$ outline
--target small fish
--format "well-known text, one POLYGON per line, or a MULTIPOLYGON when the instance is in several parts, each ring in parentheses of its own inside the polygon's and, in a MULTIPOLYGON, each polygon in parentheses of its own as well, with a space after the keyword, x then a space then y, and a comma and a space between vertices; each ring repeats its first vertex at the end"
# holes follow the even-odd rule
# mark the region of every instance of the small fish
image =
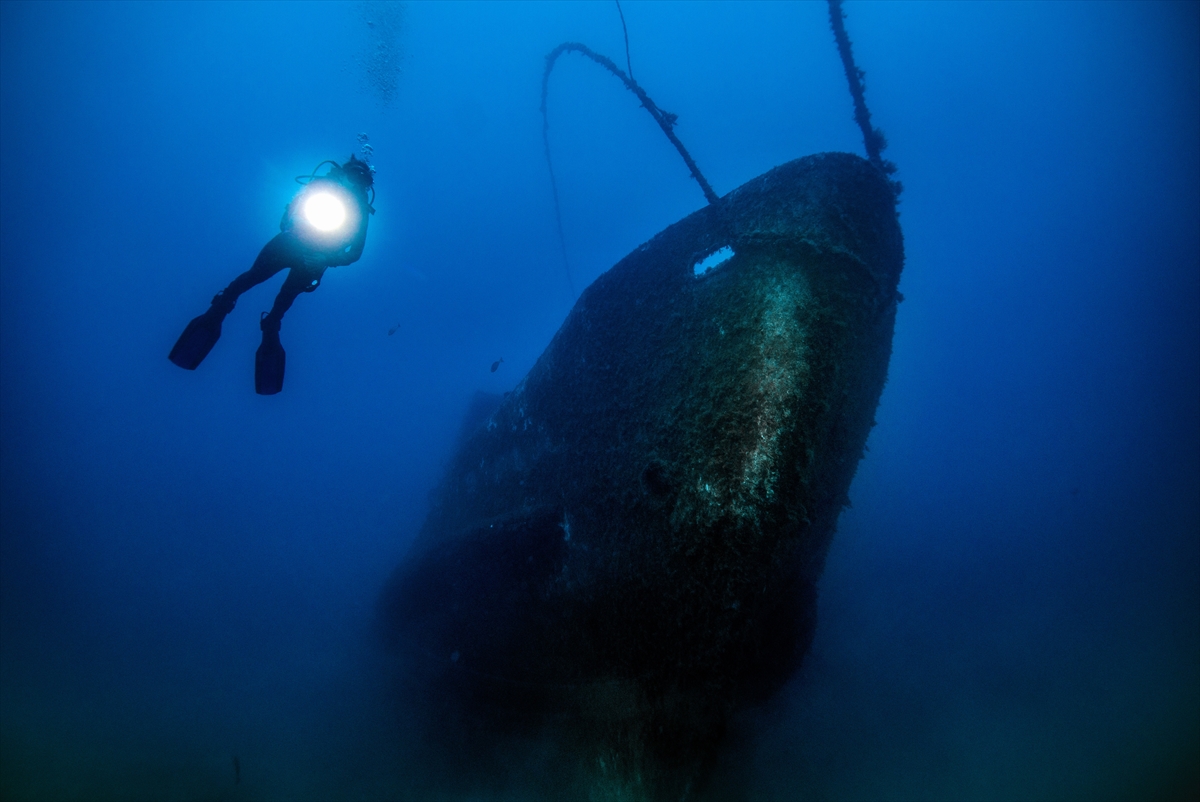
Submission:
POLYGON ((502 358, 492 363, 490 370, 490 372, 495 373, 499 367, 501 363, 505 360, 502 358))
POLYGON ((235 784, 240 784, 240 762, 239 758, 235 755, 232 759, 234 769, 235 773, 235 784))
POLYGON ((388 336, 391 336, 397 331, 401 324, 400 325, 399 323, 394 326, 388 330, 388 336))

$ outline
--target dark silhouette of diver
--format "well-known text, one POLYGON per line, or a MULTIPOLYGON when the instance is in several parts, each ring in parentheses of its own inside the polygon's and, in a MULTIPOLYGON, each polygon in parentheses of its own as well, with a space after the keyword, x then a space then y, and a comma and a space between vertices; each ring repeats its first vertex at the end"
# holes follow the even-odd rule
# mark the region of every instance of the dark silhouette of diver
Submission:
POLYGON ((281 391, 286 357, 279 338, 281 319, 299 294, 316 290, 327 267, 349 265, 360 258, 365 242, 368 218, 374 211, 373 173, 369 165, 352 155, 342 166, 332 160, 320 163, 311 174, 296 179, 305 186, 286 206, 278 235, 265 245, 252 266, 214 297, 208 310, 190 322, 169 354, 170 361, 183 368, 193 371, 204 359, 220 337, 222 322, 241 294, 289 267, 289 272, 270 311, 261 315, 262 342, 255 355, 255 391, 266 396, 281 391), (329 172, 319 177, 315 172, 327 163, 333 165, 329 172))

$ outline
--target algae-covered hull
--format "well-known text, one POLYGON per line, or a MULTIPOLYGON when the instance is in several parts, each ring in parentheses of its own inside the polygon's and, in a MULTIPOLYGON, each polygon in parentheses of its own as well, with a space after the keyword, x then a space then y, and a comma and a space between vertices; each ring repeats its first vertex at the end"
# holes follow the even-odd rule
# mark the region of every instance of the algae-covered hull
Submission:
POLYGON ((461 693, 483 717, 494 697, 506 716, 554 719, 596 776, 590 782, 616 784, 634 795, 673 796, 693 790, 719 739, 725 717, 739 704, 765 699, 789 677, 808 647, 815 621, 815 584, 885 383, 904 253, 889 182, 870 163, 848 154, 820 154, 780 166, 670 227, 634 251, 588 288, 531 372, 462 443, 409 558, 396 571, 380 602, 386 628, 406 650, 421 656, 442 688, 461 693), (729 260, 697 276, 696 263, 727 247, 729 260))

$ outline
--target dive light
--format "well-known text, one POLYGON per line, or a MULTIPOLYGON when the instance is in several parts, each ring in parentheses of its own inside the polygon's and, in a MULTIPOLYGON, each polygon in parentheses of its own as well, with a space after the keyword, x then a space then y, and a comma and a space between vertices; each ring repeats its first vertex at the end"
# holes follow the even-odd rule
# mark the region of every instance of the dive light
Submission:
POLYGON ((346 216, 345 207, 341 200, 328 192, 319 191, 309 195, 304 203, 303 212, 308 222, 316 229, 323 232, 333 232, 344 224, 346 216))
POLYGON ((310 244, 321 248, 344 247, 353 239, 361 224, 359 206, 345 190, 334 182, 315 181, 302 193, 299 206, 301 226, 297 226, 297 233, 310 244))

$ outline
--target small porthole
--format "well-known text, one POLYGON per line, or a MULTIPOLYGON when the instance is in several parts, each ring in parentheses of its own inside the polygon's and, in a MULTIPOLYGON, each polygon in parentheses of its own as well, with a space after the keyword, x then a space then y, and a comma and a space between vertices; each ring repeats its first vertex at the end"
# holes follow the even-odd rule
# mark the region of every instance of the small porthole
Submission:
POLYGON ((701 278, 730 260, 735 255, 733 249, 729 246, 725 246, 714 252, 700 261, 696 262, 693 268, 693 273, 696 278, 701 278))

